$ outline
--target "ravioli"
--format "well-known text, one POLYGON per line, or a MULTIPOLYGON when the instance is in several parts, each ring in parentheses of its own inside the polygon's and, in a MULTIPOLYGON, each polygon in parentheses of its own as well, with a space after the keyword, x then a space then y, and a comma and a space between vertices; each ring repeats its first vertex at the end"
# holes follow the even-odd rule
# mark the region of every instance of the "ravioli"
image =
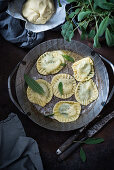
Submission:
POLYGON ((75 97, 77 101, 83 105, 87 105, 89 104, 98 98, 98 90, 96 85, 91 78, 90 80, 83 82, 79 82, 75 91, 75 97))
POLYGON ((37 104, 43 107, 49 102, 51 101, 49 100, 51 100, 53 95, 52 88, 51 84, 46 81, 42 79, 37 79, 39 80, 36 80, 43 89, 44 90, 44 94, 42 95, 38 94, 40 93, 34 92, 29 86, 27 89, 27 94, 28 100, 32 103, 37 104))
POLYGON ((54 74, 60 71, 64 66, 60 65, 64 63, 65 63, 64 57, 62 55, 66 54, 65 53, 64 51, 59 50, 57 51, 46 52, 42 55, 41 55, 37 61, 37 69, 39 73, 45 75, 54 74))
POLYGON ((74 94, 76 86, 76 82, 75 80, 71 75, 67 74, 58 74, 54 76, 51 82, 53 90, 54 95, 59 98, 65 99, 70 97, 74 94), (58 88, 58 86, 60 82, 62 83, 63 87, 63 94, 61 94, 58 88))
POLYGON ((68 101, 59 101, 59 102, 55 104, 54 109, 53 107, 54 118, 60 122, 71 122, 76 120, 76 118, 77 120, 79 116, 81 111, 81 106, 78 102, 68 101))
POLYGON ((85 58, 84 58, 76 62, 72 65, 73 73, 74 71, 74 76, 77 81, 84 81, 88 80, 94 76, 94 72, 93 61, 89 58, 91 57, 87 57, 85 58))

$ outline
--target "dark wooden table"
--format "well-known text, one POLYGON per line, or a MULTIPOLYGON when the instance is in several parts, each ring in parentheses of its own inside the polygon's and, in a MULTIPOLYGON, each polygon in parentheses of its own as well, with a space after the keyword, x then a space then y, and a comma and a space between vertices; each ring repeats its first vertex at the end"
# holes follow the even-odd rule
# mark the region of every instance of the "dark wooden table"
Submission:
MULTIPOLYGON (((9 75, 12 71, 15 66, 25 55, 29 50, 20 48, 15 45, 5 41, 4 39, 0 37, 0 120, 5 119, 11 111, 12 112, 17 113, 22 123, 26 133, 26 135, 31 137, 35 139, 38 143, 42 160, 43 162, 44 170, 100 170, 113 170, 114 168, 114 120, 110 121, 99 133, 94 136, 96 137, 100 137, 104 138, 105 142, 101 144, 93 145, 84 145, 84 149, 86 153, 87 157, 87 159, 86 163, 82 163, 79 156, 79 150, 75 151, 68 159, 62 162, 61 163, 57 161, 57 157, 55 153, 57 148, 69 137, 73 134, 75 133, 75 131, 65 132, 56 132, 45 129, 37 125, 30 120, 24 115, 20 113, 12 103, 9 98, 7 86, 7 79, 9 75)), ((114 48, 109 48, 102 44, 103 47, 99 49, 95 50, 111 61, 113 64, 114 62, 114 48)), ((61 38, 60 32, 58 32, 48 31, 45 35, 45 40, 56 38, 61 38)), ((101 114, 107 114, 114 110, 114 97, 106 107, 102 110, 101 114)), ((74 38, 75 39, 81 41, 80 37, 78 33, 77 32, 74 38)), ((84 43, 91 47, 92 47, 92 42, 84 41, 82 41, 84 43)), ((111 77, 111 84, 113 80, 111 77)))

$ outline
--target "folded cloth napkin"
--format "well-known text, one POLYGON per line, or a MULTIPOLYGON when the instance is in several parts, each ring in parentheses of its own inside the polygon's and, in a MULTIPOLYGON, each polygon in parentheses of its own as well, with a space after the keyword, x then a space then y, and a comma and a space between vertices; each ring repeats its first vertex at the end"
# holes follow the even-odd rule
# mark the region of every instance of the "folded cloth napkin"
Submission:
POLYGON ((0 122, 0 170, 39 170, 43 170, 43 167, 39 151, 38 146, 35 140, 29 137, 26 137, 23 127, 17 115, 13 113, 11 113, 8 117, 8 118, 0 122))
POLYGON ((5 39, 10 42, 13 43, 17 43, 17 45, 23 48, 31 48, 35 46, 41 42, 43 40, 44 36, 44 32, 38 33, 33 33, 33 32, 26 29, 25 28, 25 22, 19 19, 14 18, 8 14, 7 14, 5 10, 7 9, 8 1, 9 0, 4 0, 6 1, 0 1, 0 33, 4 38, 5 39))

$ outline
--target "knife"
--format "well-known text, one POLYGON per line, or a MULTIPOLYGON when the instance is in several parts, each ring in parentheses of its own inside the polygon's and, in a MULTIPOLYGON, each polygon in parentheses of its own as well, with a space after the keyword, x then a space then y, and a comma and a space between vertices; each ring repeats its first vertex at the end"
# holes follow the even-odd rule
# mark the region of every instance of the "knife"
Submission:
POLYGON ((82 139, 81 137, 80 143, 74 143, 66 150, 59 156, 58 160, 61 161, 65 159, 70 155, 73 153, 71 152, 73 152, 81 145, 82 145, 81 141, 82 142, 88 138, 91 138, 92 137, 104 127, 110 120, 114 118, 114 111, 112 112, 98 121, 98 122, 89 129, 87 131, 84 137, 82 139))

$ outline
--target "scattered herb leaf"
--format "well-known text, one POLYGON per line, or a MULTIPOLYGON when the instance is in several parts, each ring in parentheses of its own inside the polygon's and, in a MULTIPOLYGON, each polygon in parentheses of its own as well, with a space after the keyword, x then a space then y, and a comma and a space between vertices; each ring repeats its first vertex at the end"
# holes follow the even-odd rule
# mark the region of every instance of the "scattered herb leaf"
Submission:
POLYGON ((58 85, 58 89, 61 95, 63 95, 63 85, 61 81, 58 85))
POLYGON ((59 6, 60 7, 62 7, 60 0, 58 0, 59 6))
POLYGON ((66 65, 66 63, 61 63, 60 65, 65 67, 66 65))
POLYGON ((42 95, 43 93, 44 95, 44 90, 43 89, 35 80, 28 76, 29 75, 24 74, 24 77, 25 81, 30 88, 34 91, 42 95))
POLYGON ((73 141, 76 142, 88 144, 98 144, 104 142, 104 139, 102 138, 88 138, 87 140, 83 141, 73 141))
POLYGON ((63 55, 64 58, 69 61, 73 63, 74 61, 75 60, 71 57, 67 55, 63 55))
POLYGON ((89 138, 83 142, 86 144, 98 144, 104 142, 104 139, 102 138, 89 138))
POLYGON ((47 117, 51 117, 55 114, 53 113, 51 114, 47 114, 46 116, 46 114, 43 116, 47 117))
POLYGON ((83 162, 87 161, 86 160, 86 156, 85 152, 81 146, 80 153, 80 157, 83 162))
POLYGON ((60 114, 68 115, 68 113, 61 112, 63 113, 60 114))

